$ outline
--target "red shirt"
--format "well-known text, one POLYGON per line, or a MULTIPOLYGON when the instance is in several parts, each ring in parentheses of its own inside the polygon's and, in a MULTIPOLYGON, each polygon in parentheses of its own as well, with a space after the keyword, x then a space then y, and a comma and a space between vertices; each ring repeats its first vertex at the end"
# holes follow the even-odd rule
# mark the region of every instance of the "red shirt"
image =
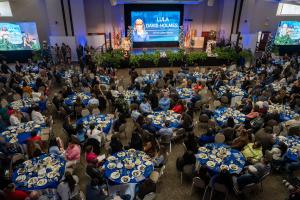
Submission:
POLYGON ((25 192, 20 190, 15 190, 15 192, 5 192, 5 193, 7 197, 7 199, 12 200, 23 200, 27 198, 28 196, 29 195, 25 192))
POLYGON ((41 141, 41 136, 37 136, 39 135, 32 137, 27 140, 31 141, 41 141))
POLYGON ((173 111, 180 114, 184 111, 184 107, 182 105, 178 104, 176 105, 172 108, 173 111))

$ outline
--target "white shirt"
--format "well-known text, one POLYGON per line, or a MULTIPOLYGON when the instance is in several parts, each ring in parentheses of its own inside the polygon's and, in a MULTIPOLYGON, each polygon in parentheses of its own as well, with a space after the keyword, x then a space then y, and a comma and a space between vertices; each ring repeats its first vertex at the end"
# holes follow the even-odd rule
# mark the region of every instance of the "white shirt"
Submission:
POLYGON ((31 114, 31 117, 33 121, 39 124, 45 123, 45 120, 42 114, 41 113, 34 110, 33 110, 31 114))
POLYGON ((20 124, 21 123, 19 119, 14 115, 13 114, 11 115, 9 121, 10 119, 10 123, 12 126, 16 126, 20 124))
POLYGON ((102 138, 106 138, 105 137, 104 133, 96 128, 92 129, 94 130, 89 130, 87 131, 87 135, 89 138, 93 138, 96 139, 101 145, 102 138))
POLYGON ((141 114, 138 110, 133 110, 131 114, 131 117, 135 122, 137 119, 141 114))

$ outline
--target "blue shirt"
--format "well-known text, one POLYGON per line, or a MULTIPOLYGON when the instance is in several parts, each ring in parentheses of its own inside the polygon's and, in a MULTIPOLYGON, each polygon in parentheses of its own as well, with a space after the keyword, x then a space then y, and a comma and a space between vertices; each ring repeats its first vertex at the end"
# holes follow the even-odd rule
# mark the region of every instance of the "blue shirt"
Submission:
POLYGON ((144 102, 140 104, 140 109, 142 113, 151 113, 152 111, 151 105, 147 102, 145 104, 144 102))
POLYGON ((168 98, 164 97, 160 99, 159 102, 159 106, 162 110, 166 111, 170 109, 170 102, 171 104, 170 98, 168 98))

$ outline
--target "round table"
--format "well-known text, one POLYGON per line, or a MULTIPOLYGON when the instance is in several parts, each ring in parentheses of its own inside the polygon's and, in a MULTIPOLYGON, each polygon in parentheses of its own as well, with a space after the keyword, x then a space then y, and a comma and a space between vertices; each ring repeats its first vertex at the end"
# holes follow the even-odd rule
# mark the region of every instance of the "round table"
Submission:
POLYGON ((218 97, 222 97, 225 93, 226 95, 226 93, 228 89, 231 93, 232 97, 240 96, 245 97, 247 96, 247 92, 238 87, 234 86, 231 86, 227 85, 225 86, 221 86, 218 88, 217 89, 217 95, 218 97))
POLYGON ((97 115, 89 115, 79 119, 76 121, 76 125, 78 125, 83 124, 84 128, 89 129, 89 126, 94 123, 95 127, 101 127, 104 133, 108 134, 111 128, 113 120, 113 115, 110 114, 106 115, 101 114, 97 115))
POLYGON ((232 108, 222 107, 223 108, 219 108, 214 111, 214 118, 218 125, 220 126, 224 125, 227 121, 229 117, 233 117, 236 124, 239 124, 244 122, 246 118, 246 116, 242 113, 239 111, 232 108))
POLYGON ((23 112, 28 112, 30 107, 31 108, 34 105, 38 105, 40 100, 41 99, 35 98, 22 98, 22 99, 11 102, 10 104, 13 109, 16 110, 23 112))
POLYGON ((190 88, 176 88, 176 90, 178 94, 180 99, 189 100, 192 98, 194 93, 192 89, 190 88))
MULTIPOLYGON (((155 84, 158 80, 160 77, 159 73, 153 73, 149 74, 146 74, 142 76, 141 75, 141 80, 146 84, 155 84)), ((137 81, 139 80, 138 78, 137 81)))
POLYGON ((116 184, 134 183, 138 183, 145 180, 148 176, 149 177, 154 169, 154 167, 150 157, 146 153, 141 151, 137 151, 133 149, 128 150, 119 152, 107 158, 107 160, 102 167, 105 169, 104 174, 105 177, 116 184))
POLYGON ((125 98, 125 100, 127 100, 129 104, 133 102, 134 101, 134 97, 136 97, 138 102, 141 103, 143 101, 145 94, 144 92, 136 90, 125 90, 123 93, 123 94, 125 98))
POLYGON ((152 120, 153 126, 158 130, 159 130, 165 126, 165 121, 170 121, 170 123, 169 127, 174 128, 178 128, 181 126, 180 123, 180 119, 181 115, 171 110, 167 110, 169 111, 164 111, 154 112, 151 114, 147 115, 147 118, 151 118, 152 120))
POLYGON ((298 161, 299 159, 299 157, 297 152, 300 151, 300 137, 296 136, 288 136, 286 137, 282 136, 278 136, 276 139, 275 144, 274 146, 279 144, 280 142, 284 142, 288 147, 288 148, 287 152, 286 157, 293 161, 298 161))
POLYGON ((40 190, 48 188, 57 188, 60 180, 63 176, 65 171, 65 165, 66 161, 61 157, 57 155, 53 154, 44 154, 38 157, 28 160, 22 163, 13 173, 12 179, 14 184, 15 184, 17 189, 23 190, 25 191, 40 190))
POLYGON ((32 122, 34 121, 28 121, 30 122, 22 123, 17 126, 10 126, 6 128, 6 130, 1 133, 0 132, 0 136, 3 136, 8 143, 13 143, 26 144, 27 140, 31 137, 31 132, 33 131, 37 131, 39 134, 43 128, 46 128, 46 124, 39 124, 32 122))
POLYGON ((268 111, 269 113, 278 112, 279 114, 279 118, 281 122, 282 120, 282 122, 291 120, 300 115, 294 111, 289 107, 291 106, 288 106, 280 104, 272 104, 270 105, 269 106, 268 111))
POLYGON ((222 144, 211 143, 199 148, 199 149, 198 153, 194 156, 196 156, 197 164, 199 164, 208 167, 208 169, 212 170, 213 172, 218 173, 222 170, 227 170, 232 174, 239 174, 243 169, 245 165, 245 159, 241 152, 237 150, 230 148, 228 145, 222 144))
POLYGON ((86 106, 88 105, 88 102, 91 98, 91 94, 87 93, 77 93, 70 95, 66 98, 65 97, 64 103, 68 106, 73 106, 78 96, 79 97, 80 97, 81 100, 83 105, 86 106))

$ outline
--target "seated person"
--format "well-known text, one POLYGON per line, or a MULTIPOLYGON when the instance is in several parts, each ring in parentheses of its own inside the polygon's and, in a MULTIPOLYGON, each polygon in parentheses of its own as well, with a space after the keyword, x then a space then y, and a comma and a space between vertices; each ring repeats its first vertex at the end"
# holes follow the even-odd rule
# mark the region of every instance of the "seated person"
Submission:
POLYGON ((254 164, 260 161, 263 156, 261 143, 256 141, 257 142, 251 143, 249 143, 243 148, 242 153, 246 159, 249 163, 254 164))
POLYGON ((188 151, 185 152, 183 156, 177 159, 176 164, 177 170, 182 171, 184 166, 187 165, 195 164, 196 162, 196 158, 194 152, 188 150, 188 151))
POLYGON ((68 136, 74 135, 76 134, 76 130, 73 126, 71 122, 71 120, 69 114, 66 118, 64 124, 63 122, 63 127, 66 132, 67 132, 68 136))
POLYGON ((126 123, 126 115, 124 113, 120 113, 119 118, 114 121, 113 124, 113 129, 115 132, 119 132, 119 129, 121 125, 126 123))
POLYGON ((198 147, 197 140, 194 134, 195 133, 189 133, 185 139, 184 138, 184 143, 187 149, 188 150, 193 152, 196 153, 198 152, 198 147))
POLYGON ((15 185, 12 183, 10 183, 4 190, 5 195, 8 200, 24 200, 28 198, 28 194, 25 192, 21 190, 17 190, 15 185))
POLYGON ((235 139, 233 141, 231 145, 231 148, 234 148, 241 151, 248 143, 249 141, 248 132, 246 130, 242 130, 241 133, 241 135, 235 139))
POLYGON ((80 143, 84 142, 86 138, 85 130, 83 126, 83 124, 79 124, 76 129, 77 129, 77 133, 76 136, 80 143))
POLYGON ((143 146, 144 152, 148 154, 149 156, 153 158, 156 154, 158 149, 159 149, 159 145, 157 141, 154 136, 148 136, 145 141, 143 146))
POLYGON ((104 183, 98 182, 100 181, 96 178, 93 178, 90 183, 86 187, 86 200, 104 200, 108 198, 108 195, 106 194, 105 193, 101 187, 101 185, 104 183))
POLYGON ((153 164, 154 162, 154 167, 160 167, 164 165, 167 159, 167 150, 165 146, 163 144, 162 146, 161 144, 160 149, 158 153, 152 160, 153 164))
POLYGON ((148 99, 145 97, 144 96, 144 100, 140 105, 140 110, 142 114, 148 114, 153 112, 151 106, 151 104, 150 104, 148 99))
POLYGON ((12 114, 11 114, 9 119, 11 127, 12 126, 16 126, 20 125, 21 121, 21 118, 20 113, 16 112, 18 111, 13 110, 12 114))
POLYGON ((264 158, 262 158, 261 161, 253 165, 250 165, 246 167, 246 173, 243 174, 235 179, 234 177, 233 181, 238 190, 242 190, 244 186, 248 185, 252 183, 257 183, 260 179, 261 178, 270 171, 271 167, 268 161, 264 158))
POLYGON ((116 135, 112 135, 110 145, 111 150, 111 154, 113 154, 119 152, 123 150, 123 146, 119 139, 118 140, 118 136, 116 135))
POLYGON ((69 143, 69 144, 66 150, 65 155, 67 161, 66 165, 67 169, 68 167, 72 167, 74 165, 78 162, 80 162, 80 158, 81 150, 80 145, 79 145, 74 141, 71 140, 69 143))
POLYGON ((144 197, 148 194, 152 192, 156 192, 156 183, 150 178, 148 178, 140 185, 139 190, 137 193, 137 195, 140 199, 144 199, 144 197))
POLYGON ((39 133, 35 130, 31 131, 30 135, 31 133, 31 137, 27 140, 30 141, 34 142, 37 141, 41 141, 42 139, 40 135, 37 134, 39 133))
POLYGON ((38 106, 35 106, 32 111, 31 113, 31 117, 34 122, 38 124, 44 124, 45 122, 44 116, 42 115, 38 106))
POLYGON ((171 101, 169 97, 162 97, 159 101, 159 108, 164 111, 166 111, 170 109, 171 101))
POLYGON ((138 105, 136 104, 131 104, 131 118, 135 121, 137 121, 138 118, 141 114, 138 109, 138 105))
POLYGON ((131 138, 130 145, 129 144, 130 148, 131 148, 142 151, 143 149, 143 143, 142 138, 140 134, 137 129, 133 131, 131 138))
POLYGON ((48 152, 51 154, 61 155, 64 151, 64 148, 63 148, 61 139, 58 137, 56 138, 52 138, 49 143, 49 147, 48 152))
POLYGON ((98 163, 97 154, 96 155, 93 151, 93 147, 91 145, 87 145, 85 151, 86 149, 86 153, 85 157, 87 164, 89 164, 97 166, 98 163))
MULTIPOLYGON (((159 137, 160 135, 161 140, 163 139, 161 138, 165 138, 166 140, 171 141, 171 140, 173 136, 173 134, 174 128, 172 128, 170 127, 170 123, 169 121, 165 121, 165 123, 164 127, 162 127, 158 132, 159 137)), ((164 141, 162 141, 160 141, 162 142, 164 141)))
POLYGON ((95 127, 95 126, 93 123, 91 126, 90 124, 90 128, 87 132, 88 139, 89 138, 93 138, 97 140, 101 145, 104 140, 106 136, 105 135, 101 130, 101 127, 95 127))
POLYGON ((224 169, 218 174, 216 174, 216 175, 212 177, 212 185, 214 185, 216 183, 221 184, 226 186, 228 190, 231 190, 232 186, 233 186, 232 177, 228 170, 224 169))
POLYGON ((152 134, 155 134, 156 133, 156 129, 152 122, 152 119, 150 118, 145 118, 145 124, 143 125, 142 126, 143 129, 148 131, 152 134))
POLYGON ((210 181, 211 178, 207 167, 203 165, 201 165, 199 170, 196 172, 196 176, 202 179, 205 183, 205 185, 208 185, 210 181))
POLYGON ((181 114, 184 110, 185 109, 184 104, 182 100, 178 100, 177 104, 172 108, 173 111, 177 113, 181 114))

